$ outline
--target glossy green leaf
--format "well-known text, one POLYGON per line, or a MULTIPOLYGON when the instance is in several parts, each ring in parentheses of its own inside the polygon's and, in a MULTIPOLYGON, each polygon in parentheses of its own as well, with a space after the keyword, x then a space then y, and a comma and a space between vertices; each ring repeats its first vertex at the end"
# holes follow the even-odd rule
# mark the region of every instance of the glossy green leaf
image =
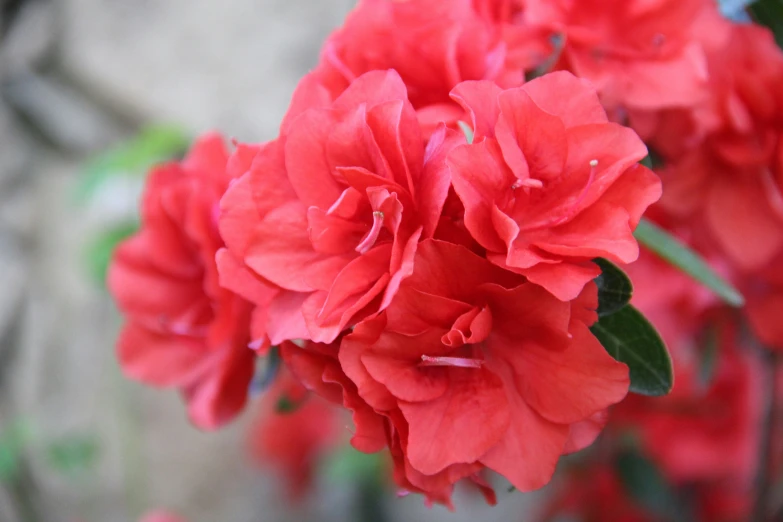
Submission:
POLYGON ((96 157, 86 165, 84 174, 75 189, 75 197, 77 202, 83 203, 89 200, 103 184, 107 180, 115 176, 144 176, 149 169, 156 164, 181 156, 186 151, 190 141, 189 137, 179 128, 168 125, 155 125, 144 129, 131 139, 111 149, 96 157))
POLYGON ((628 304, 632 296, 633 290, 632 283, 626 274, 618 267, 612 263, 604 259, 600 258, 593 260, 601 269, 602 273, 594 280, 598 288, 598 308, 597 312, 600 317, 614 313, 618 311, 628 304))
POLYGON ((661 471, 649 460, 636 452, 624 451, 619 454, 615 463, 618 474, 623 487, 636 504, 644 508, 648 511, 664 517, 665 520, 683 520, 681 502, 672 486, 668 483, 661 471))
POLYGON ((615 313, 601 317, 590 329, 613 358, 628 365, 631 383, 630 391, 644 395, 657 396, 668 394, 672 387, 674 379, 671 360, 665 345, 657 331, 641 313, 629 304, 615 313))
POLYGON ((711 290, 728 304, 737 307, 743 306, 745 301, 741 293, 729 283, 723 279, 699 256, 680 241, 656 225, 644 219, 639 224, 634 235, 641 244, 662 258, 711 290))

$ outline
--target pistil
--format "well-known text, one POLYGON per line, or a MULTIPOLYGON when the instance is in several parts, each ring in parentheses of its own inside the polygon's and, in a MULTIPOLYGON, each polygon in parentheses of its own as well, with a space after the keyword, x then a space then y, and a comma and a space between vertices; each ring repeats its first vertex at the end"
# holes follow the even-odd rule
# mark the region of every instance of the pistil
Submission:
POLYGON ((356 251, 364 255, 367 252, 373 247, 379 236, 383 226, 384 217, 384 213, 380 211, 373 211, 373 223, 371 228, 356 248, 356 251))

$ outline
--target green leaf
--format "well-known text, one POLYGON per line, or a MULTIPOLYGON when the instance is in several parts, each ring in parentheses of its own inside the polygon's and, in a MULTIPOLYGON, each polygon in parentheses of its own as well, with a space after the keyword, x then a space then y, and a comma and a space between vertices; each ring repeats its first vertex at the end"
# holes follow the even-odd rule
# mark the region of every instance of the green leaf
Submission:
POLYGON ((783 47, 783 0, 760 0, 753 3, 748 9, 753 20, 760 24, 764 25, 771 29, 775 36, 778 46, 783 47))
POLYGON ((602 273, 594 280, 598 288, 598 313, 599 317, 617 312, 628 304, 632 296, 633 290, 632 283, 626 274, 619 267, 604 259, 598 258, 593 260, 601 269, 602 273))
POLYGON ((664 343, 655 329, 640 312, 630 305, 627 305, 615 313, 602 317, 590 329, 611 356, 629 366, 630 380, 630 391, 644 395, 658 396, 667 394, 672 389, 674 379, 671 360, 664 343))
POLYGON ((17 420, 8 425, 0 434, 0 482, 13 482, 17 475, 22 454, 25 448, 32 438, 32 431, 26 421, 21 420, 17 420))
POLYGON ((168 125, 155 125, 143 129, 138 135, 91 160, 86 167, 84 174, 75 189, 75 198, 78 203, 86 203, 107 180, 115 176, 143 176, 154 165, 180 156, 186 151, 190 141, 188 136, 179 128, 168 125))
POLYGON ((624 451, 619 454, 615 463, 618 474, 625 490, 638 505, 653 513, 660 515, 669 520, 682 520, 682 514, 681 503, 674 490, 657 467, 649 460, 636 452, 624 451))
POLYGON ((662 258, 711 290, 727 303, 735 307, 740 307, 744 305, 745 301, 741 293, 729 283, 723 279, 703 260, 694 252, 680 241, 656 225, 642 218, 634 234, 640 243, 662 258))
POLYGON ((99 453, 99 446, 95 437, 87 435, 73 435, 54 442, 48 448, 47 455, 50 466, 61 473, 71 475, 88 471, 93 468, 97 460, 99 453))
POLYGON ((107 272, 113 253, 119 243, 133 234, 138 230, 138 224, 135 222, 128 222, 116 226, 100 234, 89 243, 86 250, 86 259, 88 268, 90 273, 96 282, 102 285, 105 284, 107 272))
POLYGON ((351 446, 347 445, 338 451, 331 454, 324 463, 324 467, 326 476, 330 481, 346 483, 357 482, 377 482, 383 475, 384 462, 382 457, 382 453, 377 453, 369 454, 360 452, 351 446))

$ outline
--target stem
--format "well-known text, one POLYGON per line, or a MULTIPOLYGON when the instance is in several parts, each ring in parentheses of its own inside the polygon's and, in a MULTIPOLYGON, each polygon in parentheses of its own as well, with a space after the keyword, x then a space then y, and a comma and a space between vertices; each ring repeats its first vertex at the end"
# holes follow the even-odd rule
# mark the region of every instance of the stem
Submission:
POLYGON ((26 462, 22 461, 19 466, 18 475, 10 484, 8 488, 9 495, 13 498, 14 506, 16 514, 19 518, 20 522, 40 522, 42 519, 37 504, 34 480, 26 462))
POLYGON ((383 501, 384 489, 379 482, 379 480, 373 479, 366 480, 359 482, 357 518, 356 522, 389 522, 389 518, 383 501))
POLYGON ((750 520, 752 522, 764 522, 766 518, 771 486, 773 432, 775 428, 775 416, 777 405, 777 370, 779 360, 777 356, 768 350, 764 350, 761 357, 764 368, 763 375, 766 400, 762 414, 762 421, 756 481, 757 494, 750 520))

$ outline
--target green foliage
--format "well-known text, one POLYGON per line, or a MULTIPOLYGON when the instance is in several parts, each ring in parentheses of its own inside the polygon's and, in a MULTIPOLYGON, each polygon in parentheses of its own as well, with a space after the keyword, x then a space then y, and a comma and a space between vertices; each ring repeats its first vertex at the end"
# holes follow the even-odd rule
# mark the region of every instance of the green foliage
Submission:
POLYGON ((93 469, 98 459, 99 453, 99 446, 97 441, 93 436, 87 435, 72 435, 56 441, 50 444, 47 449, 47 460, 50 466, 55 470, 65 475, 76 475, 93 469))
POLYGON ((634 234, 638 242, 662 258, 711 290, 728 304, 739 308, 744 305, 744 298, 739 291, 721 277, 713 270, 694 252, 681 242, 656 225, 643 219, 639 224, 634 234))
POLYGON ((638 453, 631 451, 624 451, 618 455, 615 465, 622 484, 629 496, 640 506, 650 512, 661 516, 666 520, 683 520, 681 504, 674 490, 654 463, 638 453))
POLYGON ((644 395, 657 396, 668 394, 672 387, 674 379, 671 360, 665 345, 655 329, 640 312, 630 305, 626 305, 617 312, 601 317, 591 328, 592 332, 613 358, 628 365, 630 376, 630 391, 644 395))
POLYGON ((348 444, 344 447, 330 455, 324 463, 325 476, 329 481, 345 483, 368 482, 377 483, 384 474, 384 461, 381 453, 368 454, 360 452, 348 444))
POLYGON ((4 429, 0 433, 0 483, 6 483, 13 482, 18 474, 22 453, 32 438, 32 431, 28 423, 23 420, 17 420, 12 422, 4 429))
POLYGON ((632 296, 633 290, 632 283, 626 274, 619 268, 610 262, 604 259, 598 258, 593 261, 601 268, 602 272, 595 280, 598 290, 598 313, 600 317, 614 313, 618 311, 628 304, 632 296))
POLYGON ((167 125, 155 125, 143 129, 138 135, 98 156, 88 163, 81 181, 77 186, 74 194, 77 202, 82 203, 89 201, 102 185, 108 180, 116 176, 123 176, 140 177, 145 175, 148 169, 158 163, 181 156, 187 149, 190 141, 189 137, 179 128, 167 125))
POLYGON ((748 9, 753 20, 760 24, 767 26, 773 31, 776 40, 779 46, 783 48, 783 0, 760 0, 752 3, 748 9))
POLYGON ((134 233, 138 230, 138 223, 134 222, 127 222, 115 226, 109 229, 104 231, 92 240, 88 245, 85 254, 89 272, 95 281, 100 284, 104 284, 106 278, 108 267, 115 249, 119 243, 134 233))

